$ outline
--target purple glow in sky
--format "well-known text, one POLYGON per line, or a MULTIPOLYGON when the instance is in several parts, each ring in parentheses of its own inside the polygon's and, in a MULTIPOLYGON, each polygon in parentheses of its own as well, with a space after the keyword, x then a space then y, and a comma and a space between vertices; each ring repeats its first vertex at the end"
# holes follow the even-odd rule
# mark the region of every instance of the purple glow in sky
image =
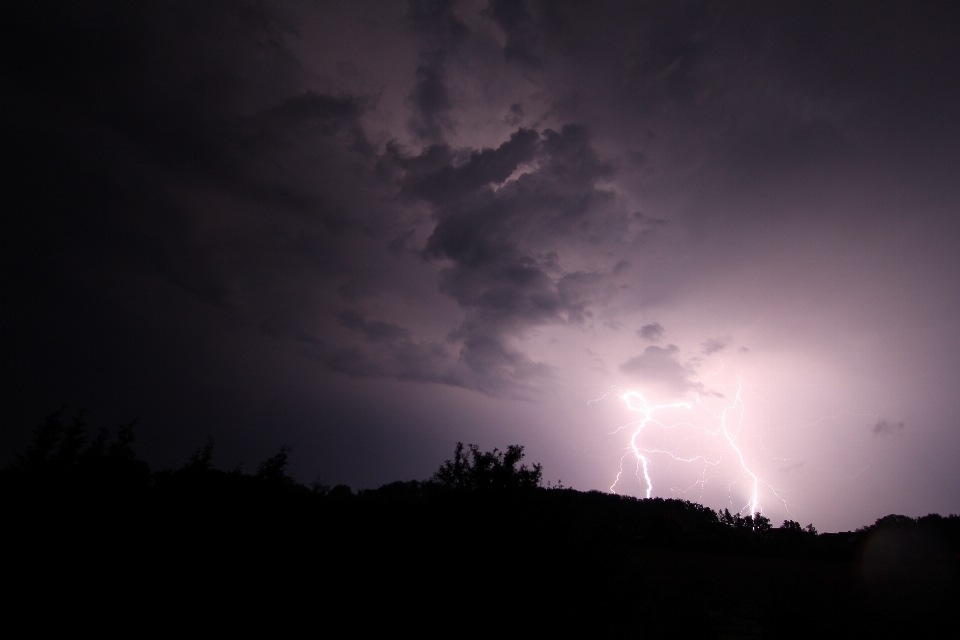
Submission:
POLYGON ((31 424, 65 402, 109 423, 141 416, 139 447, 154 465, 177 465, 211 433, 219 466, 253 465, 288 443, 298 477, 365 487, 430 475, 459 440, 490 448, 516 443, 566 486, 638 495, 657 495, 813 523, 822 531, 850 529, 891 513, 960 512, 960 332, 960 117, 960 12, 949 3, 793 2, 730 6, 724 3, 445 1, 311 3, 222 1, 205 2, 29 3, 3 8, 5 199, 3 229, 3 463, 24 443, 31 424), (631 444, 639 414, 620 395, 655 405, 690 403, 658 412, 631 444))

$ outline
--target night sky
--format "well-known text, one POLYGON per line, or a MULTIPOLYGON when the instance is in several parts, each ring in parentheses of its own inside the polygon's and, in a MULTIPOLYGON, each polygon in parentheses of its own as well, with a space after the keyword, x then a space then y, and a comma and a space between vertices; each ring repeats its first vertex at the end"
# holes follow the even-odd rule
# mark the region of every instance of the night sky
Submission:
POLYGON ((287 444, 297 479, 364 488, 429 476, 461 440, 489 449, 519 443, 552 483, 644 497, 648 488, 630 437, 647 463, 650 493, 749 513, 756 476, 756 507, 777 524, 786 517, 829 531, 852 529, 886 514, 960 513, 960 5, 949 2, 716 2, 414 1, 288 2, 123 2, 7 2, 2 9, 2 362, 1 465, 27 444, 30 428, 52 410, 87 408, 94 428, 139 419, 137 449, 155 468, 179 465, 212 435, 217 467, 250 469, 287 444), (686 405, 643 414, 618 396, 635 403, 686 405))

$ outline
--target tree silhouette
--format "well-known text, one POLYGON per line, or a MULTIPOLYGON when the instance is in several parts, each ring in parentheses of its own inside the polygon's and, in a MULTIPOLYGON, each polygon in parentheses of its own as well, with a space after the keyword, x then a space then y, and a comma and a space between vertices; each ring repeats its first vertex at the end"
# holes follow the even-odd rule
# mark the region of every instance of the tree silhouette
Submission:
POLYGON ((780 528, 781 530, 786 531, 793 533, 800 534, 803 532, 803 529, 799 522, 794 521, 790 520, 784 520, 780 528))
POLYGON ((542 478, 542 466, 538 463, 529 468, 525 465, 517 466, 524 457, 524 447, 519 445, 509 445, 505 453, 495 448, 489 452, 482 452, 477 445, 472 444, 468 445, 469 453, 465 452, 463 442, 458 442, 455 449, 454 458, 444 462, 431 479, 436 483, 447 488, 477 490, 533 489, 540 486, 542 478))
POLYGON ((58 450, 56 455, 57 463, 63 466, 68 466, 77 465, 85 443, 86 439, 85 431, 86 427, 85 418, 86 410, 81 409, 78 413, 72 420, 70 425, 64 429, 59 443, 58 450))
POLYGON ((267 459, 260 464, 257 474, 257 478, 272 482, 283 482, 292 483, 293 481, 286 473, 288 462, 289 447, 283 445, 279 452, 275 455, 267 459))
POLYGON ((204 446, 197 449, 188 459, 188 461, 184 468, 196 471, 208 471, 211 467, 211 462, 214 445, 214 441, 212 437, 208 436, 207 441, 204 446))
POLYGON ((771 529, 771 524, 770 519, 764 516, 760 513, 755 513, 753 519, 753 530, 762 533, 767 531, 771 529))
POLYGON ((65 406, 48 415, 39 425, 33 428, 33 440, 24 453, 17 455, 16 467, 20 470, 26 472, 34 472, 42 469, 52 462, 60 446, 63 433, 63 428, 61 416, 66 407, 65 406))

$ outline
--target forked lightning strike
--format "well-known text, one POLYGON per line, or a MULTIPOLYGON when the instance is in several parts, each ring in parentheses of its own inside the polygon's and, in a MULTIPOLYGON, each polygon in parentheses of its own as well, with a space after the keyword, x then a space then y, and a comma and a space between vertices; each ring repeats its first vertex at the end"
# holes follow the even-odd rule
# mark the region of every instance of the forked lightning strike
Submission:
MULTIPOLYGON (((692 403, 675 403, 650 407, 647 401, 639 392, 631 391, 619 395, 620 399, 624 401, 631 410, 641 413, 642 419, 626 424, 622 429, 634 425, 638 426, 632 435, 630 442, 631 448, 638 460, 637 469, 638 480, 640 468, 642 466, 647 498, 651 498, 652 488, 652 483, 648 470, 649 460, 643 453, 654 453, 640 448, 638 442, 641 433, 646 425, 652 422, 668 428, 676 425, 665 425, 654 419, 653 415, 655 411, 670 408, 691 408, 692 403)), ((624 457, 629 454, 629 450, 621 459, 621 466, 615 481, 609 489, 615 493, 615 487, 623 471, 622 465, 624 457)))
MULTIPOLYGON (((773 490, 772 486, 761 480, 747 465, 743 452, 737 443, 743 426, 745 407, 742 397, 743 383, 738 375, 738 388, 732 404, 726 407, 718 414, 707 411, 719 420, 719 428, 715 431, 683 421, 667 424, 657 419, 656 413, 671 409, 692 409, 694 402, 680 402, 651 406, 639 391, 629 391, 618 395, 630 410, 640 414, 640 419, 626 424, 612 433, 616 433, 623 429, 635 427, 630 439, 630 448, 621 458, 619 471, 609 491, 616 493, 616 487, 623 473, 623 461, 632 451, 637 461, 636 475, 646 488, 646 498, 652 497, 653 487, 650 472, 650 455, 664 454, 677 461, 693 463, 701 460, 706 467, 719 465, 725 451, 732 450, 745 474, 749 477, 752 490, 749 503, 739 510, 748 509, 751 516, 762 511, 759 504, 759 486, 761 482, 773 490), (671 429, 681 426, 689 427, 720 439, 724 444, 716 458, 712 460, 705 455, 698 455, 691 458, 684 458, 666 450, 646 448, 640 443, 643 432, 648 425, 656 425, 666 429, 671 429), (735 431, 732 424, 736 422, 735 431)), ((700 403, 699 394, 696 403, 700 403)), ((705 481, 701 475, 701 482, 705 481)))

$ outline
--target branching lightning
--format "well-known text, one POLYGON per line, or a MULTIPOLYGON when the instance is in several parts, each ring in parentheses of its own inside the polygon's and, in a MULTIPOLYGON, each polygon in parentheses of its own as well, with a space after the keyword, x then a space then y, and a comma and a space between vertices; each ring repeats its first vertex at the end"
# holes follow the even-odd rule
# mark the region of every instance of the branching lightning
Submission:
MULTIPOLYGON (((696 402, 676 402, 667 404, 651 405, 639 391, 626 391, 618 396, 630 410, 640 414, 639 419, 629 422, 612 433, 627 429, 632 430, 628 449, 621 458, 620 467, 610 491, 615 493, 624 471, 624 460, 632 453, 636 460, 636 476, 645 488, 646 498, 652 497, 654 488, 651 475, 652 457, 663 456, 679 462, 702 464, 700 479, 694 486, 698 484, 702 487, 707 480, 706 472, 708 468, 715 467, 723 461, 725 455, 732 455, 740 467, 750 492, 749 501, 738 510, 753 515, 762 511, 759 501, 760 484, 765 485, 786 505, 774 488, 757 476, 748 465, 747 459, 738 441, 742 433, 746 410, 743 398, 743 381, 737 375, 737 390, 732 402, 718 413, 711 411, 704 406, 698 393, 696 402), (653 425, 667 430, 682 427, 695 430, 717 440, 720 447, 713 455, 705 454, 686 457, 665 449, 645 446, 643 442, 644 431, 653 425), (690 410, 697 404, 716 420, 717 426, 713 429, 682 420, 671 422, 661 420, 661 416, 674 410, 690 410)), ((602 397, 610 396, 611 390, 602 397)))
MULTIPOLYGON (((638 443, 643 430, 648 424, 653 423, 669 428, 677 425, 665 425, 654 418, 654 413, 659 410, 671 408, 684 408, 688 409, 693 405, 689 403, 676 403, 665 405, 650 406, 647 401, 639 392, 631 391, 619 395, 620 399, 624 401, 631 410, 641 413, 641 419, 627 424, 616 431, 636 426, 630 440, 630 446, 637 459, 637 475, 638 479, 641 466, 643 471, 643 479, 646 489, 646 497, 650 499, 652 492, 652 481, 649 474, 649 460, 644 453, 654 453, 654 451, 641 448, 638 443)), ((620 471, 617 475, 615 482, 611 485, 610 490, 615 493, 615 487, 623 471, 623 458, 630 454, 629 450, 621 459, 620 471)))

